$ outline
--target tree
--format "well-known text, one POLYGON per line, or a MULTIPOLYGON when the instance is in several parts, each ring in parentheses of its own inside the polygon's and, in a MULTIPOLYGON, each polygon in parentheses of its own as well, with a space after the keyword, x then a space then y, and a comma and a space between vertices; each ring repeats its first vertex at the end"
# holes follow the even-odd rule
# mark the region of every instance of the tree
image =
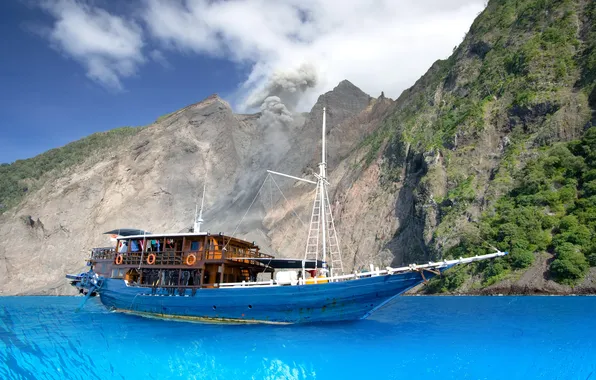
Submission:
POLYGON ((579 247, 566 241, 556 248, 556 258, 551 264, 550 269, 557 281, 568 284, 574 284, 583 277, 589 268, 588 263, 584 255, 580 252, 579 247))

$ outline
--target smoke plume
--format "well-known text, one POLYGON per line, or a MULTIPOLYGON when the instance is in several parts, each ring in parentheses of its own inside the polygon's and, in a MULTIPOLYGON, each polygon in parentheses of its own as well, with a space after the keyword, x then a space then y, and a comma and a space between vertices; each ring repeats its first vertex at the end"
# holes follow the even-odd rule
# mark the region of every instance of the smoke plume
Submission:
MULTIPOLYGON (((246 211, 255 197, 266 175, 264 169, 277 169, 291 147, 290 139, 292 127, 296 127, 293 112, 296 106, 307 90, 315 86, 317 82, 317 76, 313 65, 305 64, 292 71, 273 73, 266 85, 250 97, 249 102, 251 108, 259 107, 261 111, 257 123, 262 141, 262 146, 251 159, 251 166, 244 175, 237 177, 232 196, 221 201, 216 208, 211 209, 217 213, 217 220, 226 222, 235 221, 246 211)), ((241 234, 260 229, 262 231, 267 229, 261 224, 266 213, 261 203, 257 202, 246 216, 238 232, 241 234)), ((214 223, 209 224, 215 228, 214 223)))
POLYGON ((257 122, 262 129, 264 135, 264 150, 262 156, 264 163, 273 164, 277 163, 281 158, 281 154, 288 151, 290 147, 289 140, 287 135, 292 125, 293 121, 292 114, 278 96, 270 96, 265 98, 261 106, 261 115, 257 122))
POLYGON ((294 111, 296 106, 303 95, 308 89, 313 88, 317 85, 317 73, 314 65, 308 63, 304 63, 294 71, 276 72, 272 74, 268 82, 263 89, 250 95, 246 102, 249 107, 257 107, 262 106, 268 97, 275 96, 281 99, 288 109, 294 111))
POLYGON ((261 115, 257 122, 263 134, 263 141, 266 148, 262 153, 259 161, 264 165, 272 167, 278 163, 290 146, 289 131, 294 121, 292 113, 303 95, 307 90, 316 86, 317 78, 315 67, 311 64, 305 63, 293 71, 279 72, 274 73, 265 87, 260 91, 252 95, 248 101, 252 108, 260 105, 261 115))

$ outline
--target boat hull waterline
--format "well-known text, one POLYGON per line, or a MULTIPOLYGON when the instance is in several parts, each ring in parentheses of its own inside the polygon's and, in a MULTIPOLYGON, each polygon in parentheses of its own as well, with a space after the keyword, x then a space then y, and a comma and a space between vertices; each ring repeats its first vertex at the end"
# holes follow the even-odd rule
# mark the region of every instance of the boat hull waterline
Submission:
MULTIPOLYGON (((193 296, 191 289, 186 289, 180 294, 172 295, 165 289, 128 286, 123 279, 104 279, 98 292, 102 303, 110 310, 145 316, 200 322, 221 323, 261 323, 284 324, 354 320, 363 319, 392 299, 424 281, 419 271, 389 275, 375 276, 348 281, 303 285, 239 287, 207 289, 197 289, 193 296)), ((429 279, 434 275, 428 272, 424 278, 429 279)))

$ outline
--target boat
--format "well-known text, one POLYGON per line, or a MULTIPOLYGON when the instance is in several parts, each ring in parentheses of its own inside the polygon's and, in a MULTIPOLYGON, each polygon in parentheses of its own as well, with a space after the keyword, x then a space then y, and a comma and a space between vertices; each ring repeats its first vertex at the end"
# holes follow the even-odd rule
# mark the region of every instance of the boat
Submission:
POLYGON ((193 228, 188 233, 153 233, 138 229, 120 229, 106 232, 112 236, 114 246, 93 249, 87 263, 90 268, 87 272, 66 275, 66 279, 85 296, 80 307, 91 297, 98 295, 101 303, 110 310, 153 317, 203 322, 288 324, 343 321, 363 319, 408 290, 440 274, 452 266, 503 256, 508 253, 499 251, 485 255, 396 267, 377 268, 372 265, 368 271, 344 273, 339 241, 327 192, 325 126, 325 108, 323 108, 322 139, 322 158, 315 181, 268 170, 269 175, 279 175, 312 184, 316 187, 304 255, 295 259, 277 258, 260 250, 257 244, 229 235, 201 231, 203 201, 197 218, 196 209, 193 228))

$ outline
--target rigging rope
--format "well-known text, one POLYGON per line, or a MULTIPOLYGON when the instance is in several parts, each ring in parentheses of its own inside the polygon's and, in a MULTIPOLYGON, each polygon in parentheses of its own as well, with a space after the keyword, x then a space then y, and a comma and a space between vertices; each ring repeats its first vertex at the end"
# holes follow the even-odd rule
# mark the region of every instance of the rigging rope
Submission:
POLYGON ((302 220, 296 213, 293 208, 292 208, 290 203, 282 191, 277 183, 271 175, 270 173, 269 175, 270 179, 274 182, 276 186, 290 207, 292 212, 298 219, 301 222, 304 227, 306 227, 306 225, 302 220))
MULTIPOLYGON (((305 223, 302 220, 297 214, 289 201, 271 174, 268 174, 268 176, 265 180, 269 179, 270 187, 272 181, 276 186, 279 191, 288 205, 290 209, 294 215, 301 223, 303 227, 306 227, 305 223)), ((280 241, 283 242, 291 229, 289 226, 288 228, 286 228, 284 233, 280 241)), ((298 244, 299 240, 296 240, 293 248, 295 249, 298 244)), ((305 232, 308 233, 308 231, 305 232)))
MULTIPOLYGON (((248 208, 230 236, 230 238, 227 242, 222 249, 222 251, 226 249, 230 242, 232 237, 235 235, 239 227, 248 214, 262 190, 268 179, 269 180, 270 188, 271 190, 271 180, 273 182, 290 208, 291 211, 295 217, 299 220, 303 227, 306 227, 306 225, 302 219, 298 215, 295 211, 290 202, 285 195, 278 184, 269 172, 259 189, 248 208)), ((289 230, 289 227, 282 238, 282 242, 286 236, 289 230)), ((272 201, 272 193, 271 195, 271 203, 272 201)))

